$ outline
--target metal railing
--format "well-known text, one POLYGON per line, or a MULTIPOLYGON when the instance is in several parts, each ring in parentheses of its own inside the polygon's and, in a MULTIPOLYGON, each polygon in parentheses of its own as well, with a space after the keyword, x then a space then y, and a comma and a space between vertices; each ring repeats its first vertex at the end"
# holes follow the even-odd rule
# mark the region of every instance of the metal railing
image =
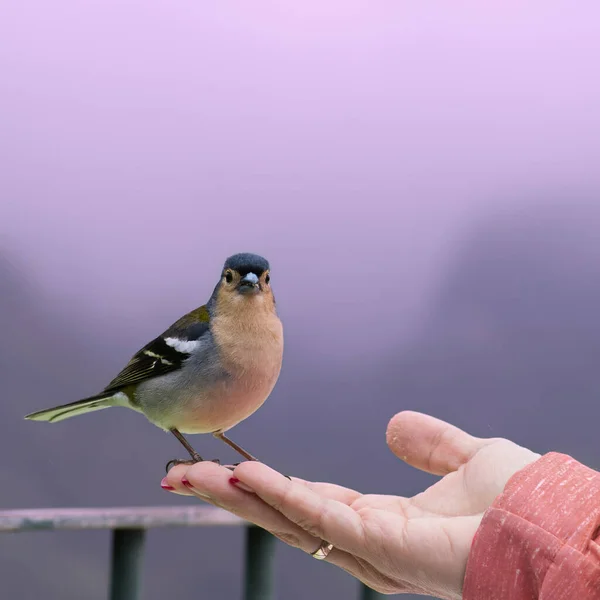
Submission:
MULTIPOLYGON (((145 537, 148 529, 160 527, 229 526, 246 526, 244 600, 274 600, 273 579, 273 561, 277 539, 261 528, 249 526, 247 522, 221 509, 210 507, 155 507, 137 508, 80 509, 44 509, 0 511, 0 533, 51 530, 109 529, 112 533, 109 600, 139 600, 141 596, 141 579, 145 537)), ((359 583, 361 600, 375 600, 384 596, 359 583)))

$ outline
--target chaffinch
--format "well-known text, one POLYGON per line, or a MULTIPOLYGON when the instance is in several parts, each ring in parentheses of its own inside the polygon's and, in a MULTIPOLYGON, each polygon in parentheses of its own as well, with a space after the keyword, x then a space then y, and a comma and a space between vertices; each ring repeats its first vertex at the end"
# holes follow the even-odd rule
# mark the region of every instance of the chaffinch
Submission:
POLYGON ((140 349, 101 393, 75 402, 29 414, 25 418, 30 420, 56 422, 82 414, 115 406, 126 407, 142 413, 156 426, 175 435, 191 456, 191 461, 170 461, 167 466, 180 462, 195 463, 203 460, 182 434, 210 433, 230 446, 249 461, 257 459, 223 434, 256 411, 266 400, 276 383, 281 369, 283 350, 283 326, 278 316, 270 281, 270 267, 267 260, 255 254, 243 253, 229 257, 224 264, 220 279, 207 303, 180 318, 163 333, 140 349))

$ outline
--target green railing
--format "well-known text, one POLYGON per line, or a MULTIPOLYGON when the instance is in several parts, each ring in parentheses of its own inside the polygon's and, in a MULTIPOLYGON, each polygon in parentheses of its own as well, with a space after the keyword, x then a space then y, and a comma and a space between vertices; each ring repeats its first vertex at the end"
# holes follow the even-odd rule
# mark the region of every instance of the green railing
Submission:
MULTIPOLYGON (((70 509, 44 509, 0 511, 0 533, 49 530, 107 529, 112 531, 110 589, 109 600, 139 600, 141 596, 141 578, 146 530, 158 527, 229 526, 246 526, 244 600, 274 600, 273 583, 273 560, 277 539, 263 529, 255 527, 227 512, 213 507, 150 507, 146 508, 70 509)), ((360 600, 374 600, 384 596, 361 584, 360 600)))

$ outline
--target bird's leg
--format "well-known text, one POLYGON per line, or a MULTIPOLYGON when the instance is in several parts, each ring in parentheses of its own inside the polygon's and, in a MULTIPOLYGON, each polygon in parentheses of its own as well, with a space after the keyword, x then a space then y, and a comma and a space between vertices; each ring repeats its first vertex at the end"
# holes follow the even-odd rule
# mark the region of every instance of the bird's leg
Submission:
POLYGON ((183 435, 176 429, 170 429, 171 433, 173 434, 189 453, 194 462, 201 462, 204 460, 194 449, 189 443, 183 435))
MULTIPOLYGON (((213 435, 216 438, 221 440, 227 444, 237 452, 245 458, 250 461, 255 461, 259 462, 258 459, 246 451, 234 442, 228 438, 221 432, 214 432, 213 435)), ((234 467, 238 466, 241 463, 236 463, 231 466, 234 467)), ((291 480, 291 477, 287 475, 283 475, 290 480, 291 480)), ((232 468, 228 466, 227 468, 232 468)))
POLYGON ((217 432, 213 433, 214 437, 223 441, 237 452, 247 460, 252 461, 257 461, 259 460, 246 451, 234 442, 228 438, 221 432, 217 432))
MULTIPOLYGON (((181 460, 175 459, 168 462, 166 466, 167 473, 171 467, 180 464, 189 464, 189 465, 205 461, 194 449, 189 443, 183 435, 176 429, 170 429, 171 432, 185 448, 191 456, 192 460, 181 460)), ((215 462, 216 464, 220 464, 219 459, 215 459, 210 462, 215 462)))

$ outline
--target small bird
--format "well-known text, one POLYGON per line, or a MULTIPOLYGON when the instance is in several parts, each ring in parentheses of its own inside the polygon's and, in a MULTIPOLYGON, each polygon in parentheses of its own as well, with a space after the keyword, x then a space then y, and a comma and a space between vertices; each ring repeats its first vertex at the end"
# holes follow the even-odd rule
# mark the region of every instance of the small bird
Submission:
POLYGON ((251 415, 264 403, 276 384, 281 369, 283 352, 283 326, 277 314, 268 260, 255 254, 241 253, 229 257, 224 264, 220 279, 207 303, 180 318, 163 333, 141 348, 101 393, 75 402, 29 414, 24 418, 37 421, 58 422, 71 417, 115 406, 129 408, 143 413, 150 422, 175 436, 190 454, 192 461, 171 460, 167 465, 204 461, 182 434, 209 433, 226 443, 247 460, 258 460, 226 436, 225 432, 251 415))

